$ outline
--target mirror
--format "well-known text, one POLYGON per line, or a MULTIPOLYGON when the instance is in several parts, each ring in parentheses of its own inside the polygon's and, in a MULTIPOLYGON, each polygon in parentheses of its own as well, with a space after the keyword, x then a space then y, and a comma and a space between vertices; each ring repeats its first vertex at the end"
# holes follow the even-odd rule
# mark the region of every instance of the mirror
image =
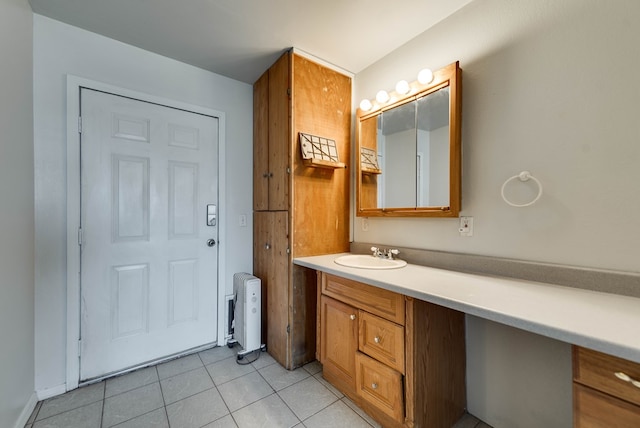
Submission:
POLYGON ((356 148, 360 158, 357 163, 357 215, 365 217, 374 216, 412 216, 457 217, 460 210, 461 176, 460 111, 460 85, 461 71, 457 62, 433 73, 433 81, 425 85, 414 82, 408 95, 391 94, 392 102, 374 111, 358 111, 357 141, 356 148))

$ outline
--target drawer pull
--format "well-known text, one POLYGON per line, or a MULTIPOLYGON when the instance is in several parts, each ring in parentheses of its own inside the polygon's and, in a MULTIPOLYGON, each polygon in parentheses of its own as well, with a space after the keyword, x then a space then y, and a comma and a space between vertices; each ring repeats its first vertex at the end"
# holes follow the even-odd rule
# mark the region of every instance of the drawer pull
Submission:
POLYGON ((614 375, 619 379, 623 381, 628 382, 635 386, 636 387, 640 388, 640 381, 632 378, 630 376, 623 372, 615 372, 614 375))
POLYGON ((351 320, 355 320, 356 319, 356 315, 352 314, 351 313, 350 318, 351 320))
POLYGON ((381 338, 379 336, 375 336, 374 338, 374 342, 378 344, 381 342, 381 338))
POLYGON ((378 388, 378 384, 376 383, 372 383, 371 387, 373 388, 371 389, 375 389, 374 390, 378 388))
POLYGON ((626 382, 630 382, 631 380, 631 379, 628 375, 623 372, 615 372, 614 374, 617 378, 626 382))

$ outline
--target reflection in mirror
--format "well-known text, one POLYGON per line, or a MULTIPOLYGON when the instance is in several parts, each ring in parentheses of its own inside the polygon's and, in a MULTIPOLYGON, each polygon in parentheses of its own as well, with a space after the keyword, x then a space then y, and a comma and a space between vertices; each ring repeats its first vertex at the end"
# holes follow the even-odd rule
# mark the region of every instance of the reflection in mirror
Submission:
POLYGON ((388 110, 377 116, 377 134, 378 164, 382 172, 378 179, 382 185, 378 188, 377 208, 400 207, 449 206, 449 172, 449 88, 447 87, 395 108, 388 110), (410 167, 415 162, 415 169, 410 167))
POLYGON ((415 91, 392 105, 373 113, 359 112, 358 141, 360 156, 358 179, 358 216, 430 216, 455 217, 459 214, 460 180, 459 68, 457 62, 435 73, 436 78, 429 87, 420 91, 415 91))

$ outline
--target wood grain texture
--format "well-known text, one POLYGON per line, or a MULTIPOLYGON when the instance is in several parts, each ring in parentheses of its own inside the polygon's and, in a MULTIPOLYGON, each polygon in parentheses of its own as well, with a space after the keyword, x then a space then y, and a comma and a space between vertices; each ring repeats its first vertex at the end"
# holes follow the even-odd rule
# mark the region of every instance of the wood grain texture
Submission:
POLYGON ((404 406, 402 380, 402 375, 397 371, 360 352, 356 352, 356 386, 358 395, 378 409, 399 423, 402 423, 404 416, 404 406))
POLYGON ((253 89, 253 113, 254 117, 253 122, 253 200, 254 211, 263 211, 269 209, 269 98, 269 71, 266 71, 255 83, 253 89))
POLYGON ((395 370, 403 374, 405 373, 405 332, 403 326, 373 315, 365 311, 359 311, 359 323, 358 336, 359 350, 385 364, 395 370))
MULTIPOLYGON (((385 427, 401 427, 450 428, 463 415, 466 407, 465 370, 465 327, 463 313, 343 278, 321 273, 321 285, 320 345, 323 367, 323 376, 385 427), (333 315, 333 324, 327 325, 327 300, 337 307, 345 308, 342 322, 346 325, 347 314, 357 309, 359 350, 355 355, 340 354, 340 363, 327 362, 325 345, 334 346, 338 343, 350 343, 348 339, 337 337, 347 331, 347 327, 335 325, 339 316, 333 315), (386 332, 393 331, 394 340, 404 334, 403 346, 405 370, 405 377, 383 356, 378 355, 362 342, 375 344, 376 329, 382 329, 386 332), (351 377, 343 374, 351 372, 351 362, 356 359, 356 389, 354 392, 351 377), (401 413, 395 404, 397 389, 391 385, 400 382, 401 413), (390 316, 402 313, 404 326, 390 321, 390 316), (373 376, 380 381, 381 389, 376 393, 366 386, 376 382, 373 376), (379 291, 396 295, 400 300, 387 296, 381 300, 376 296, 379 291), (372 315, 371 310, 381 310, 387 315, 372 315), (367 363, 360 365, 365 354, 365 361, 376 361, 373 366, 367 363), (402 305, 402 310, 388 310, 402 305)), ((356 352, 350 344, 344 352, 356 352)), ((393 356, 390 361, 397 361, 403 357, 393 356)), ((348 335, 354 334, 349 330, 348 335)))
POLYGON ((290 305, 291 309, 290 314, 290 341, 291 367, 297 367, 302 365, 315 359, 315 347, 317 308, 317 279, 315 270, 296 265, 292 265, 292 289, 290 295, 291 301, 290 305))
POLYGON ((640 427, 640 407, 597 391, 574 382, 573 392, 574 394, 574 428, 623 428, 640 427))
MULTIPOLYGON (((363 209, 378 209, 378 182, 381 176, 374 174, 366 174, 360 173, 360 185, 356 187, 357 193, 356 197, 360 205, 363 209)), ((360 163, 360 157, 359 148, 367 148, 373 150, 377 153, 377 117, 373 117, 358 122, 359 132, 357 132, 358 142, 357 146, 359 151, 356 154, 356 161, 360 163)))
POLYGON ((396 293, 348 279, 327 274, 327 279, 323 284, 323 288, 322 293, 344 302, 401 325, 404 325, 405 317, 404 296, 396 293))
POLYGON ((412 390, 407 390, 406 395, 414 402, 414 426, 428 428, 450 428, 463 414, 466 407, 466 393, 465 372, 466 368, 465 349, 465 328, 464 313, 413 298, 413 323, 406 327, 414 347, 412 354, 407 354, 407 359, 414 359, 406 365, 413 368, 413 381, 412 390))
POLYGON ((265 211, 254 213, 254 275, 262 279, 263 297, 263 314, 267 315, 263 322, 263 340, 266 344, 269 354, 282 365, 287 367, 289 352, 287 328, 289 321, 288 315, 289 277, 289 261, 287 232, 288 228, 287 211, 265 211))
POLYGON ((321 299, 321 315, 323 324, 321 340, 321 360, 324 376, 331 380, 343 391, 355 392, 355 378, 356 374, 355 359, 358 343, 357 331, 358 327, 357 310, 353 307, 323 295, 321 299))
POLYGON ((269 93, 268 97, 269 123, 269 210, 289 210, 289 173, 287 169, 291 166, 290 153, 290 129, 291 125, 290 100, 290 53, 285 53, 269 70, 269 93))
POLYGON ((308 167, 303 163, 297 135, 301 132, 328 138, 335 141, 340 161, 350 165, 351 117, 351 78, 298 55, 293 54, 293 132, 291 136, 291 156, 294 160, 293 171, 293 197, 292 204, 293 256, 298 257, 349 251, 349 185, 350 169, 329 169, 308 167))
POLYGON ((256 216, 254 256, 254 273, 266 283, 265 322, 262 326, 269 353, 285 368, 292 369, 314 360, 316 353, 316 336, 317 300, 315 275, 309 270, 292 266, 292 257, 349 251, 349 172, 345 169, 332 170, 302 166, 298 137, 298 131, 327 137, 338 141, 340 159, 348 161, 350 154, 351 109, 351 78, 286 51, 254 85, 254 211, 279 212, 269 218, 256 216), (264 253, 263 234, 267 234, 273 243, 277 241, 277 256, 264 253), (279 236, 268 235, 276 232, 264 223, 266 218, 273 220, 279 236))
POLYGON ((577 382, 633 403, 640 406, 640 388, 635 386, 629 382, 623 381, 615 376, 615 372, 622 372, 634 379, 640 381, 640 364, 582 347, 573 346, 573 362, 574 380, 577 382))

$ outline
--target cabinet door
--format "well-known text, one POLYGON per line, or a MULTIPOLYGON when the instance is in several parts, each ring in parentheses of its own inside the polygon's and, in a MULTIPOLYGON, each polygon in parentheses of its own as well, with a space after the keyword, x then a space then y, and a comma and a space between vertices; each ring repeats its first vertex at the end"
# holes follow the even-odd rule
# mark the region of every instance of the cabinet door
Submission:
POLYGON ((289 178, 291 137, 290 132, 290 62, 289 53, 286 53, 266 72, 254 83, 253 103, 254 119, 253 125, 254 141, 253 148, 254 164, 253 173, 254 195, 254 211, 281 211, 289 209, 289 178))
POLYGON ((268 136, 269 142, 269 177, 268 181, 269 191, 269 210, 289 210, 289 188, 290 148, 292 143, 290 129, 290 54, 286 52, 269 70, 268 106, 269 124, 268 136))
POLYGON ((254 213, 254 274, 262 280, 262 308, 263 318, 262 337, 266 342, 269 353, 282 365, 286 366, 288 339, 287 327, 289 323, 289 255, 287 251, 288 247, 288 211, 278 211, 272 212, 266 211, 254 213))
POLYGON ((255 83, 253 89, 253 108, 254 112, 253 133, 253 193, 254 211, 266 211, 269 207, 268 201, 269 197, 269 87, 269 73, 267 70, 255 83))
POLYGON ((321 362, 323 366, 323 376, 341 389, 355 392, 355 358, 358 341, 357 331, 358 327, 358 312, 355 308, 323 295, 321 299, 321 362))

